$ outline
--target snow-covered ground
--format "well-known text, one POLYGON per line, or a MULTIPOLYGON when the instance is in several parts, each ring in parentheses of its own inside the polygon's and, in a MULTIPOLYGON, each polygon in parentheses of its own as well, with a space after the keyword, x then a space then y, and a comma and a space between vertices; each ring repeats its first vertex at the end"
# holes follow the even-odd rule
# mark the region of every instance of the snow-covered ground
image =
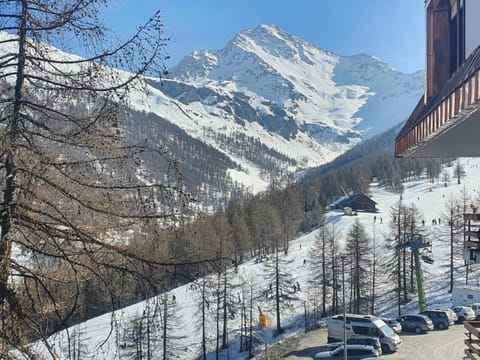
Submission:
MULTIPOLYGON (((420 210, 422 218, 425 222, 425 230, 432 244, 434 264, 423 264, 426 296, 428 306, 451 306, 451 296, 448 292, 448 284, 449 244, 437 238, 435 228, 444 225, 432 225, 432 219, 438 219, 445 208, 445 202, 452 196, 459 198, 465 189, 474 201, 479 198, 480 181, 480 159, 462 159, 466 173, 461 185, 457 185, 456 180, 452 177, 446 188, 443 182, 431 183, 425 179, 406 182, 402 202, 407 205, 413 204, 420 210)), ((161 301, 161 296, 120 310, 113 314, 106 314, 69 329, 70 338, 75 337, 81 346, 83 359, 122 359, 128 351, 120 345, 132 342, 132 319, 139 318, 144 312, 147 305, 151 308, 156 301, 161 301)), ((168 292, 168 301, 176 308, 181 324, 173 330, 171 335, 184 337, 178 342, 179 348, 175 359, 196 359, 200 349, 201 333, 196 326, 200 315, 198 304, 200 294, 191 283, 168 292)), ((231 270, 232 283, 245 284, 231 290, 231 296, 240 303, 242 296, 249 298, 250 286, 251 281, 255 294, 254 320, 258 317, 257 305, 273 318, 273 326, 262 330, 256 329, 259 352, 265 344, 279 341, 279 337, 274 337, 275 319, 273 309, 273 300, 261 294, 269 287, 264 277, 264 264, 260 261, 251 260, 239 266, 236 273, 231 270)), ((308 267, 304 265, 304 259, 308 259, 308 251, 315 241, 318 230, 301 236, 291 242, 286 267, 296 281, 301 284, 302 290, 297 292, 299 299, 294 302, 294 306, 282 315, 286 332, 283 336, 289 336, 303 332, 304 301, 308 298, 309 290, 307 285, 308 267)), ((335 224, 341 242, 353 222, 357 217, 379 245, 389 235, 390 209, 400 198, 400 194, 389 192, 377 184, 371 184, 371 197, 377 204, 378 214, 360 213, 356 216, 344 216, 339 212, 329 212, 327 216, 328 222, 335 224)), ((222 357, 226 359, 229 351, 229 359, 246 359, 246 353, 238 353, 239 344, 240 314, 238 308, 234 317, 228 319, 230 349, 223 350, 222 357)), ((62 331, 51 337, 49 343, 59 358, 67 359, 68 344, 66 331, 62 331)), ((215 358, 215 322, 209 319, 207 330, 208 338, 209 359, 215 358)), ((396 304, 380 301, 377 308, 378 315, 396 315, 396 304)), ((455 273, 455 283, 465 284, 465 267, 459 266, 455 273)), ((402 312, 418 311, 416 299, 413 294, 412 301, 402 308, 402 312)), ((470 278, 476 283, 480 272, 473 272, 470 278)), ((377 292, 381 296, 387 285, 379 285, 377 292)), ((446 169, 452 174, 454 166, 446 169)), ((376 256, 381 257, 383 253, 379 250, 376 256)), ((214 312, 215 302, 210 310, 214 312)), ((42 348, 40 343, 35 347, 42 348)))

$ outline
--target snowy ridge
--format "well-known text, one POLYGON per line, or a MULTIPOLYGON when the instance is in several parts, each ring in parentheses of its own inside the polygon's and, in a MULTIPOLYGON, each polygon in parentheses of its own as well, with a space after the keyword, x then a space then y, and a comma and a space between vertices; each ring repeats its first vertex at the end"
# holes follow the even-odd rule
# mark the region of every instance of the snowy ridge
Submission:
POLYGON ((287 33, 275 26, 261 25, 241 32, 221 50, 194 51, 171 70, 169 78, 161 83, 151 78, 148 83, 159 92, 152 91, 150 98, 144 102, 143 109, 157 113, 183 128, 191 135, 215 146, 215 140, 204 136, 203 129, 208 128, 219 134, 229 134, 241 131, 249 136, 254 136, 267 146, 296 160, 298 164, 287 171, 296 171, 328 162, 363 139, 379 133, 404 120, 423 93, 423 71, 412 74, 402 74, 376 58, 368 55, 342 56, 323 50, 287 33), (167 108, 171 104, 165 97, 178 102, 174 113, 167 108))
MULTIPOLYGON (((362 140, 380 132, 404 120, 416 104, 423 91, 423 73, 402 74, 370 55, 341 56, 319 48, 272 25, 262 25, 240 32, 221 50, 195 51, 172 69, 167 79, 146 78, 147 91, 131 91, 130 106, 135 110, 153 113, 186 131, 188 135, 214 147, 242 167, 228 172, 224 175, 251 188, 255 193, 264 189, 271 180, 265 173, 262 162, 241 158, 219 141, 219 137, 235 137, 239 134, 255 139, 267 148, 272 149, 291 160, 275 159, 276 164, 287 174, 329 162, 362 140)), ((70 56, 60 51, 54 50, 55 56, 70 56)), ((14 45, 3 44, 2 49, 14 45)))
MULTIPOLYGON (((437 235, 441 225, 432 223, 432 219, 439 218, 451 196, 460 198, 462 191, 466 190, 472 199, 478 199, 480 194, 477 180, 480 176, 480 159, 463 159, 462 164, 467 174, 459 186, 454 179, 445 187, 443 182, 432 183, 425 178, 404 183, 405 190, 402 196, 402 203, 408 206, 414 204, 420 211, 420 215, 425 221, 424 229, 428 240, 432 241, 434 264, 423 263, 427 307, 447 307, 452 306, 448 285, 449 242, 441 240, 437 235)), ((131 321, 140 316, 147 307, 163 299, 159 296, 123 309, 113 314, 106 314, 69 329, 70 334, 83 334, 79 340, 86 354, 84 358, 107 359, 120 359, 122 351, 119 338, 123 330, 110 332, 113 324, 119 324, 121 328, 131 326, 131 321)), ((375 236, 378 248, 377 257, 382 256, 382 244, 390 235, 390 209, 400 198, 400 194, 390 192, 376 184, 371 184, 371 198, 377 202, 378 213, 360 213, 356 216, 344 216, 339 212, 332 211, 326 214, 328 223, 333 224, 340 233, 337 239, 343 239, 356 219, 358 218, 371 238, 375 236)), ((303 320, 304 304, 311 292, 306 281, 308 277, 308 267, 304 265, 303 260, 308 258, 308 251, 314 243, 319 230, 316 230, 291 241, 289 254, 285 257, 290 261, 287 266, 295 281, 299 281, 302 287, 292 309, 282 314, 287 337, 304 332, 303 320)), ((177 354, 178 358, 187 360, 197 358, 201 334, 195 330, 196 319, 201 315, 197 304, 199 294, 190 283, 166 293, 166 297, 172 301, 174 294, 179 317, 184 323, 176 331, 176 335, 184 336, 177 354)), ((251 282, 258 293, 269 287, 263 281, 264 263, 251 260, 239 266, 236 274, 232 271, 233 282, 239 284, 251 282)), ((229 359, 242 360, 247 358, 247 353, 238 353, 239 342, 240 316, 228 319, 229 359)), ((380 282, 376 292, 379 296, 376 305, 377 315, 388 316, 396 316, 396 305, 384 295, 389 289, 388 282, 380 282)), ((62 358, 66 358, 67 344, 67 331, 61 331, 49 339, 49 343, 62 358)), ((272 327, 262 330, 256 328, 258 343, 257 352, 262 351, 265 345, 282 339, 273 335, 275 320, 272 327)), ((273 298, 258 296, 255 303, 274 319, 273 298)), ((208 338, 209 359, 215 359, 215 324, 210 322, 207 328, 208 338)), ((402 313, 418 312, 417 296, 411 293, 412 300, 407 304, 402 306, 402 313)), ((455 282, 462 285, 465 281, 465 267, 459 265, 455 270, 455 282)), ((479 269, 471 268, 470 278, 475 281, 480 273, 479 269)), ((245 289, 240 287, 233 296, 240 296, 245 289)), ((453 175, 453 167, 447 168, 446 172, 453 175)), ((43 344, 36 344, 36 349, 43 349, 43 344)), ((227 358, 225 350, 221 358, 227 358)))

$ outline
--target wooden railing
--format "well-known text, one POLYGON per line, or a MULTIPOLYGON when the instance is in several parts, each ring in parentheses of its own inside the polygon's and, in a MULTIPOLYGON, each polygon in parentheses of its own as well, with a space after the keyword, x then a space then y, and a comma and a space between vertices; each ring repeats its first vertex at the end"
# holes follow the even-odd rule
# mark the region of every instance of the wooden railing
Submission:
POLYGON ((464 359, 470 359, 474 360, 476 359, 480 359, 480 321, 465 321, 464 326, 467 332, 465 334, 468 338, 464 340, 466 347, 464 351, 465 355, 464 359))
POLYGON ((479 83, 480 81, 480 71, 477 71, 456 88, 419 121, 418 124, 413 127, 400 138, 396 143, 396 155, 402 155, 411 148, 425 140, 446 124, 448 121, 453 119, 469 108, 473 105, 477 105, 480 99, 479 83))

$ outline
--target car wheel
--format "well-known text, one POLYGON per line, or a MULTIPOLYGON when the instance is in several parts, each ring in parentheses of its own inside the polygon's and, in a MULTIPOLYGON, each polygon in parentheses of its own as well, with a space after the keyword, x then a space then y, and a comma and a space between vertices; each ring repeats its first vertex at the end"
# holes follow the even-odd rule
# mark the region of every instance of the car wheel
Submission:
POLYGON ((386 354, 386 353, 390 352, 390 348, 385 344, 381 344, 382 353, 386 354))
POLYGON ((442 322, 441 321, 438 325, 438 327, 440 330, 444 330, 446 327, 446 325, 442 322))
POLYGON ((460 324, 464 324, 462 323, 466 320, 465 319, 462 315, 462 317, 458 318, 458 321, 460 324))
POLYGON ((422 328, 418 326, 415 328, 415 333, 420 334, 424 333, 423 332, 422 328))

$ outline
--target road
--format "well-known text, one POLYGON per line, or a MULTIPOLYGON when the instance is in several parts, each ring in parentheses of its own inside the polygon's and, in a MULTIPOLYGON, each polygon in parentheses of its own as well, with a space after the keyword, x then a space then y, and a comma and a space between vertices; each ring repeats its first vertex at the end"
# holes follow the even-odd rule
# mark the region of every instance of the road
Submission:
MULTIPOLYGON (((455 325, 446 330, 437 330, 421 335, 407 333, 401 334, 402 342, 402 347, 395 353, 382 355, 382 358, 389 360, 448 360, 463 359, 464 349, 465 330, 463 325, 455 325)), ((284 342, 282 345, 272 346, 268 350, 268 357, 264 354, 255 358, 257 359, 286 359, 288 360, 313 359, 316 353, 325 350, 326 346, 326 329, 320 329, 284 342)))

